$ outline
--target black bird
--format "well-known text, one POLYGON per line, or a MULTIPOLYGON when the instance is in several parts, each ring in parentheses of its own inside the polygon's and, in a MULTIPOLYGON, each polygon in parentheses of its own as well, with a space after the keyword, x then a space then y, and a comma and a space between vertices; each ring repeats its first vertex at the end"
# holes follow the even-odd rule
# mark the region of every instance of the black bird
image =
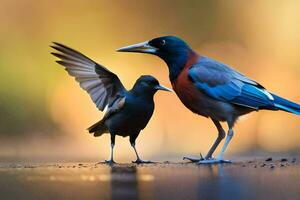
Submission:
POLYGON ((153 113, 154 109, 154 104, 153 97, 157 90, 173 91, 160 85, 157 79, 148 75, 141 76, 135 83, 131 90, 127 91, 119 79, 117 75, 113 73, 103 66, 95 62, 81 53, 55 41, 51 47, 58 51, 60 53, 50 53, 62 60, 55 61, 66 68, 64 69, 79 82, 80 86, 88 92, 98 109, 102 111, 107 107, 107 110, 103 118, 98 122, 88 128, 88 131, 96 136, 100 136, 105 133, 110 133, 111 137, 111 151, 110 160, 106 160, 105 162, 110 164, 114 163, 113 154, 113 150, 115 143, 115 135, 126 137, 127 135, 138 159, 133 163, 148 163, 150 162, 141 160, 135 147, 135 142, 141 130, 145 128, 153 113))

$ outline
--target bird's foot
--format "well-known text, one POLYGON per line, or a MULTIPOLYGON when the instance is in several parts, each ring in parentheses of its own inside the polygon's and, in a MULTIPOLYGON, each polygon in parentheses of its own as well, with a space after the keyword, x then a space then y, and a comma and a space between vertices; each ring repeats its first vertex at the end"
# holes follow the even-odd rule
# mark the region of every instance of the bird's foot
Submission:
POLYGON ((113 160, 111 159, 109 160, 105 160, 105 163, 109 165, 112 165, 117 163, 113 160))
POLYGON ((220 158, 212 158, 208 159, 204 159, 199 161, 198 164, 214 164, 229 163, 233 163, 229 160, 225 160, 220 158))
POLYGON ((150 161, 146 161, 139 159, 135 160, 137 161, 132 161, 132 163, 139 164, 151 164, 155 162, 150 161))
POLYGON ((183 157, 183 160, 188 160, 192 162, 199 162, 203 160, 204 160, 204 159, 201 153, 200 154, 200 158, 186 157, 187 156, 183 157))
POLYGON ((107 160, 96 163, 99 164, 105 164, 112 165, 117 163, 115 161, 110 159, 111 160, 107 160))

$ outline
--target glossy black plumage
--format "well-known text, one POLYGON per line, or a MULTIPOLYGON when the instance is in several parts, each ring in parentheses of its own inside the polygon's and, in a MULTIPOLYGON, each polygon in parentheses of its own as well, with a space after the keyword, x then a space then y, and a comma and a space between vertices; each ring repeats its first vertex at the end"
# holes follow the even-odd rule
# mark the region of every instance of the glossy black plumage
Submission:
POLYGON ((135 147, 135 141, 141 131, 145 128, 153 113, 154 109, 154 104, 153 97, 157 90, 170 90, 160 85, 158 81, 153 77, 148 75, 141 76, 136 82, 131 90, 127 91, 117 76, 106 68, 87 57, 79 52, 59 43, 54 43, 52 47, 60 53, 51 53, 62 60, 56 62, 63 66, 64 66, 69 75, 73 76, 83 89, 87 91, 99 110, 103 111, 107 106, 107 110, 104 116, 100 121, 88 128, 88 131, 96 136, 100 136, 105 133, 110 133, 111 137, 111 158, 106 162, 113 163, 113 150, 115 142, 115 136, 117 135, 125 137, 130 136, 130 142, 135 151, 137 158, 136 162, 141 163, 145 162, 140 159, 135 147))

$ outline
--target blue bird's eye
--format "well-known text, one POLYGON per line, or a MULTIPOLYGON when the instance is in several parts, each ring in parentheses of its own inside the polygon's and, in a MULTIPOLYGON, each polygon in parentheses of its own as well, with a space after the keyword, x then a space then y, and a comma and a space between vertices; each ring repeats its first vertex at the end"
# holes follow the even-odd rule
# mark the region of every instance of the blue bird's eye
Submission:
POLYGON ((160 45, 164 46, 166 43, 166 41, 165 40, 161 40, 160 43, 160 45))

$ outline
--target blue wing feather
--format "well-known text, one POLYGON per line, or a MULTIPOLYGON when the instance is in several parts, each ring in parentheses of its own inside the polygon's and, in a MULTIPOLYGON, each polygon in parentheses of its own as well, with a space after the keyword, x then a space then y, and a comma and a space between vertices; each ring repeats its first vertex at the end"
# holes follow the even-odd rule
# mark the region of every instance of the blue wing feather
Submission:
POLYGON ((206 57, 202 58, 198 62, 191 67, 189 71, 189 75, 192 80, 198 89, 202 91, 208 95, 218 100, 227 102, 248 107, 255 109, 264 108, 270 108, 274 107, 274 103, 272 95, 265 90, 262 86, 229 67, 223 64, 212 59, 206 57))
POLYGON ((266 95, 266 91, 264 91, 252 85, 246 84, 244 84, 242 88, 242 90, 241 94, 236 96, 231 102, 236 104, 243 105, 249 107, 256 108, 254 109, 265 108, 270 108, 274 106, 273 98, 270 98, 270 96, 266 95))

